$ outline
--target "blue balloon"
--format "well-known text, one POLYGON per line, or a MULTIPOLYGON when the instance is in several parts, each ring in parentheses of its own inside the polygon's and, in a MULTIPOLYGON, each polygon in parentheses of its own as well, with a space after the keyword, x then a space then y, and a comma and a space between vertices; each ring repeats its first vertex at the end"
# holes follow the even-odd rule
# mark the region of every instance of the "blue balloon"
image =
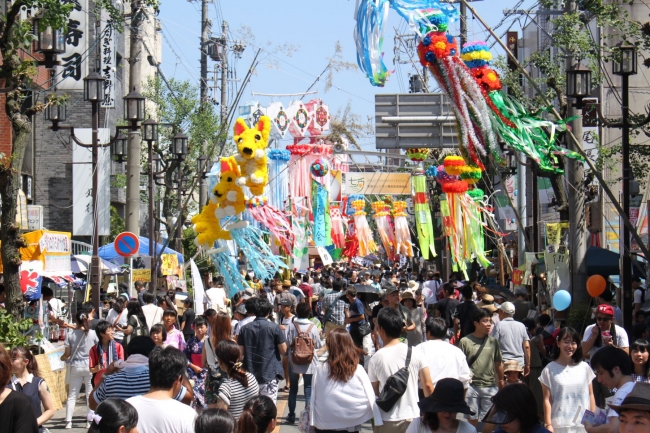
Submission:
POLYGON ((571 296, 569 292, 565 290, 559 290, 554 294, 553 299, 553 306, 557 311, 561 311, 566 310, 570 306, 571 302, 571 296))

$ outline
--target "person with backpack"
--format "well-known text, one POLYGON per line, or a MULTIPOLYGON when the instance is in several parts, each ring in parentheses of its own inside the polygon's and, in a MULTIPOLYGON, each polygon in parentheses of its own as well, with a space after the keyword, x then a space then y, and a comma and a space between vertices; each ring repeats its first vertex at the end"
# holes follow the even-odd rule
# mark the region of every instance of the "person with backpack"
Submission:
POLYGON ((122 326, 118 321, 115 328, 124 334, 123 346, 127 348, 130 341, 137 336, 145 336, 149 335, 149 330, 147 326, 147 322, 143 311, 139 301, 136 299, 132 299, 127 302, 126 307, 126 311, 127 321, 126 326, 122 326))
POLYGON ((289 413, 286 419, 286 423, 293 424, 296 419, 295 409, 299 383, 299 375, 302 374, 304 383, 305 407, 310 406, 312 378, 313 373, 318 361, 315 351, 322 346, 318 328, 309 319, 311 309, 308 303, 299 303, 296 309, 297 317, 286 329, 287 342, 289 342, 288 353, 290 386, 288 402, 289 413))

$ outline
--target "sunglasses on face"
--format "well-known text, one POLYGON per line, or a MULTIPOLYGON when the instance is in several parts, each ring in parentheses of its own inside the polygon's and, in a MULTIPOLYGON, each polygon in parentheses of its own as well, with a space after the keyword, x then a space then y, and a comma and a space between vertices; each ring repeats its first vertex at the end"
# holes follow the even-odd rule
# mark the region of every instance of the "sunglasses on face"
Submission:
POLYGON ((607 322, 612 320, 612 318, 610 317, 596 317, 596 320, 599 322, 607 322))

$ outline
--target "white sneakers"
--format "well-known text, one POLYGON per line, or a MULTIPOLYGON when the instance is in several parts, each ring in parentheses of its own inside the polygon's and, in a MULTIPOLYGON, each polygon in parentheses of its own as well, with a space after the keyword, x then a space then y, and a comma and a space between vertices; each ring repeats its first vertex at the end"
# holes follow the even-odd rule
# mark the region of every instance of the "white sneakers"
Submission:
POLYGON ((65 428, 66 429, 71 429, 72 427, 72 422, 70 421, 66 423, 65 428))

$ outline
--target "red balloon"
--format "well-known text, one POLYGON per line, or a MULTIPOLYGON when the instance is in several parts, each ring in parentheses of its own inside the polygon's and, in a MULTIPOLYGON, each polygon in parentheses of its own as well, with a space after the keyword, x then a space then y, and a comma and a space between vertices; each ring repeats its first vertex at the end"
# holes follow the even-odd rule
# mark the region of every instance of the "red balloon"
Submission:
POLYGON ((594 275, 588 278, 586 285, 587 290, 591 297, 595 297, 599 296, 605 291, 607 283, 604 277, 600 275, 594 275))

